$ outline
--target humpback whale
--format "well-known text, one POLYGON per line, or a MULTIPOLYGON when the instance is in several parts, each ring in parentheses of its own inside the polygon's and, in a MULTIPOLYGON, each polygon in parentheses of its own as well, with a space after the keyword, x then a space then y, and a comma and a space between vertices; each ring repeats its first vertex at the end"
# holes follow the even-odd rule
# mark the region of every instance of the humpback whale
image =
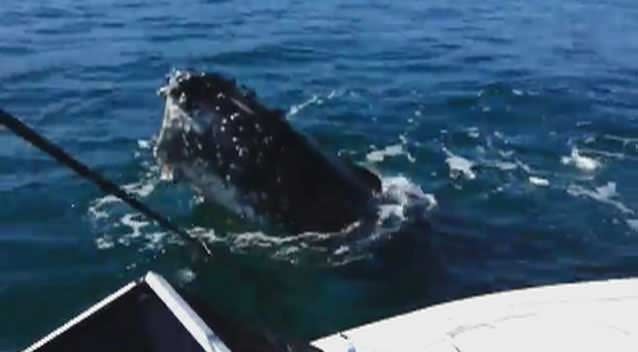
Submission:
POLYGON ((248 220, 273 224, 293 233, 310 231, 327 232, 339 231, 358 221, 375 217, 377 213, 376 201, 381 191, 381 181, 373 172, 346 160, 322 152, 312 139, 294 129, 282 111, 269 108, 260 103, 253 91, 218 73, 204 73, 188 71, 174 71, 169 75, 167 84, 158 91, 165 101, 163 121, 154 150, 154 155, 161 167, 163 179, 187 182, 208 201, 215 203, 248 220))

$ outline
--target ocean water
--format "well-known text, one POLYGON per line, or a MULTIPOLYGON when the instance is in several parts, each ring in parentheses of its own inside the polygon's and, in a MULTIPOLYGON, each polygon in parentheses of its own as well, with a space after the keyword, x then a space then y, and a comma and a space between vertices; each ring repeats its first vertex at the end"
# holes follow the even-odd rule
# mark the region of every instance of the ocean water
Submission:
MULTIPOLYGON (((473 295, 534 285, 635 276, 638 272, 638 2, 626 0, 504 1, 261 1, 165 0, 22 1, 6 0, 0 6, 0 105, 192 232, 207 238, 217 254, 205 262, 172 236, 5 131, 0 130, 0 351, 21 349, 118 287, 152 269, 163 274, 176 286, 199 297, 232 318, 291 337, 309 339, 400 312, 473 295), (416 233, 420 238, 379 240, 342 264, 334 259, 345 250, 317 251, 305 236, 281 237, 263 232, 199 201, 186 185, 162 184, 150 150, 161 123, 162 100, 155 94, 172 68, 219 71, 252 88, 267 105, 285 109, 293 126, 315 139, 322 149, 371 166, 402 194, 420 190, 435 206, 425 212, 431 228, 416 233)), ((413 214, 406 212, 400 222, 409 222, 413 214)))

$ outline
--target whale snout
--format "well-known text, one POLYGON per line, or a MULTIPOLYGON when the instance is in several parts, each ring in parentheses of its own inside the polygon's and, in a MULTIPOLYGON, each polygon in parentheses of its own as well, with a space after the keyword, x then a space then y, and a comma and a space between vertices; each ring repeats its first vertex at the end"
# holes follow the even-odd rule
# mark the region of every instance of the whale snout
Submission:
POLYGON ((161 88, 159 93, 166 98, 170 98, 184 110, 189 111, 214 108, 218 104, 220 96, 223 96, 223 92, 232 88, 232 82, 227 80, 218 74, 210 73, 192 73, 188 71, 175 71, 169 75, 167 85, 161 88))
POLYGON ((188 71, 174 71, 168 77, 167 84, 158 91, 159 95, 165 99, 165 107, 161 129, 154 150, 155 157, 165 173, 166 179, 172 179, 169 174, 173 174, 181 168, 187 168, 197 162, 211 162, 210 146, 219 142, 210 134, 216 125, 218 129, 231 118, 233 111, 229 111, 226 97, 234 86, 232 81, 224 79, 221 75, 212 73, 192 73, 188 71))

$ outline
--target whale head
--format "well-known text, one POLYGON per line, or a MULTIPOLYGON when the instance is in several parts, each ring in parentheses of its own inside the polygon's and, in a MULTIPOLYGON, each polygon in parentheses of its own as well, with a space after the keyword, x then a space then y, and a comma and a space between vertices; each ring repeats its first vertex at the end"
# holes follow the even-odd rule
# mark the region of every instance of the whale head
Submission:
POLYGON ((271 155, 265 152, 272 143, 273 135, 282 135, 282 130, 288 130, 288 126, 275 111, 271 111, 257 102, 254 93, 219 74, 213 73, 194 73, 187 71, 174 71, 169 75, 167 84, 159 90, 159 94, 165 99, 165 105, 162 124, 154 149, 154 155, 161 169, 161 179, 175 182, 184 181, 188 183, 207 199, 212 200, 243 216, 254 218, 249 205, 254 204, 255 190, 253 179, 268 164, 273 164, 271 155))
POLYGON ((166 180, 185 181, 206 199, 223 206, 240 216, 254 219, 263 213, 271 223, 282 224, 293 232, 316 230, 337 231, 373 211, 374 197, 380 188, 379 178, 367 170, 323 153, 312 140, 294 129, 279 110, 272 110, 259 103, 253 93, 219 74, 176 71, 169 76, 167 85, 159 90, 165 101, 163 123, 153 152, 162 170, 162 178, 166 180))
MULTIPOLYGON (((162 178, 172 180, 185 165, 200 162, 211 161, 211 156, 220 156, 222 149, 227 149, 239 139, 238 133, 244 131, 240 124, 254 124, 246 119, 256 114, 256 110, 262 108, 253 106, 253 93, 239 87, 232 81, 214 73, 194 73, 187 71, 174 71, 169 75, 167 84, 157 92, 165 99, 165 105, 162 126, 154 150, 155 156, 162 168, 162 178)), ((218 164, 222 160, 216 160, 218 164)))

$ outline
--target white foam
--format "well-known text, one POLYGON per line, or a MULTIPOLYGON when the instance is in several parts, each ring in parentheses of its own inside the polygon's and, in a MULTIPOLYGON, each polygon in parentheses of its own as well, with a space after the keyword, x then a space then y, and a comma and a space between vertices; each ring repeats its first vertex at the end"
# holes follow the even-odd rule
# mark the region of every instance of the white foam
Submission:
POLYGON ((634 161, 638 160, 638 158, 633 157, 627 155, 623 153, 618 153, 605 151, 596 149, 588 148, 582 148, 581 150, 588 153, 593 155, 616 159, 623 160, 625 159, 634 161))
POLYGON ((499 131, 495 131, 493 134, 495 137, 505 141, 507 140, 506 136, 501 132, 499 131))
POLYGON ((529 179, 528 179, 531 184, 538 186, 546 187, 550 185, 550 184, 549 180, 543 178, 532 176, 530 176, 529 179))
POLYGON ((349 251, 350 253, 350 247, 346 245, 343 245, 339 247, 333 252, 333 254, 338 255, 343 255, 348 253, 349 251))
POLYGON ((291 106, 287 115, 289 117, 293 116, 297 114, 308 106, 310 105, 318 102, 319 98, 317 95, 313 95, 310 99, 299 104, 291 106))
MULTIPOLYGON (((93 201, 88 210, 95 220, 107 217, 108 213, 102 209, 109 204, 123 202, 118 197, 111 195, 107 195, 93 201)), ((138 182, 122 185, 121 188, 132 194, 142 198, 148 197, 154 190, 156 186, 156 181, 150 180, 143 180, 138 182)))
POLYGON ((96 238, 95 242, 98 249, 103 250, 113 248, 115 244, 111 236, 106 235, 101 237, 96 238))
POLYGON ((450 170, 450 177, 454 179, 458 178, 461 175, 470 180, 475 179, 476 175, 472 169, 474 167, 475 163, 467 159, 460 156, 454 154, 444 147, 443 150, 447 155, 446 162, 450 170))
POLYGON ((124 189, 129 192, 143 198, 148 197, 154 190, 156 186, 156 182, 147 180, 144 180, 139 182, 123 186, 124 189))
POLYGON ((147 149, 145 150, 151 149, 151 142, 147 140, 143 140, 141 139, 137 141, 138 147, 141 149, 147 149))
POLYGON ((465 130, 470 138, 476 139, 480 137, 480 133, 478 127, 473 126, 465 130))
POLYGON ((568 194, 575 196, 588 197, 597 201, 613 206, 622 212, 628 214, 634 214, 635 212, 619 201, 613 199, 618 195, 615 182, 608 182, 606 185, 595 188, 595 190, 589 190, 579 185, 570 184, 567 190, 568 194))
POLYGON ((189 228, 188 232, 191 236, 202 239, 203 240, 208 243, 212 243, 224 241, 219 237, 215 233, 214 229, 210 229, 201 227, 195 227, 190 229, 189 228))
POLYGON ((91 205, 88 210, 91 216, 96 220, 108 218, 109 213, 103 210, 98 210, 100 209, 99 207, 95 205, 91 205))
POLYGON ((516 163, 515 163, 507 161, 496 160, 494 161, 486 161, 486 166, 494 167, 503 171, 510 171, 515 170, 520 166, 516 163))
POLYGON ((233 243, 236 247, 240 248, 253 247, 262 247, 267 248, 275 246, 279 246, 294 240, 289 237, 278 237, 270 236, 262 232, 248 232, 237 234, 232 235, 233 239, 233 243))
MULTIPOLYGON (((340 265, 367 257, 369 246, 384 238, 384 234, 390 233, 408 217, 408 211, 417 206, 426 211, 438 205, 434 195, 424 193, 420 187, 403 176, 382 178, 382 205, 379 211, 379 223, 368 223, 364 228, 361 222, 356 222, 339 231, 330 233, 310 232, 287 236, 272 235, 259 231, 226 234, 222 237, 218 237, 213 229, 195 227, 187 230, 190 235, 204 240, 208 243, 215 243, 225 245, 232 251, 240 252, 261 251, 273 259, 286 261, 295 264, 303 260, 319 260, 322 264, 340 265), (364 237, 349 237, 349 234, 357 233, 359 228, 363 229, 364 237)), ((139 214, 126 214, 119 218, 118 225, 132 229, 123 235, 104 235, 95 240, 97 247, 102 250, 110 249, 116 246, 134 246, 140 251, 163 252, 168 245, 176 245, 181 246, 185 244, 181 239, 166 232, 155 232, 148 222, 143 221, 139 214)), ((189 273, 185 272, 187 283, 189 273)))
POLYGON ((107 218, 109 216, 108 212, 102 209, 108 204, 120 202, 122 201, 118 198, 112 195, 108 195, 97 199, 92 202, 88 209, 90 215, 96 220, 107 218))
POLYGON ((382 196, 385 202, 379 206, 379 210, 378 214, 380 222, 394 217, 402 221, 406 220, 406 213, 409 208, 413 206, 424 206, 426 210, 430 210, 438 205, 436 198, 433 194, 427 194, 417 185, 412 182, 404 176, 396 176, 394 177, 386 177, 382 178, 382 196))
POLYGON ((187 284, 193 282, 196 278, 197 276, 194 271, 189 268, 182 268, 177 271, 177 277, 178 281, 182 284, 187 284))
MULTIPOLYGON (((334 264, 334 256, 340 256, 338 263, 343 263, 361 258, 367 247, 346 239, 344 235, 356 231, 361 224, 356 222, 340 231, 331 233, 309 232, 291 236, 271 236, 262 232, 249 232, 229 234, 219 238, 213 229, 197 228, 188 229, 189 234, 203 239, 208 243, 215 243, 227 246, 232 250, 246 251, 253 250, 264 250, 274 259, 286 260, 293 263, 311 253, 320 253, 320 258, 328 263, 334 264), (337 247, 326 248, 326 243, 334 243, 342 246, 340 251, 337 247)), ((102 235, 94 241, 99 250, 106 250, 118 246, 132 246, 140 251, 164 251, 167 245, 185 245, 181 239, 166 232, 160 232, 157 227, 146 221, 139 214, 122 211, 125 209, 117 197, 107 196, 94 200, 89 209, 90 214, 110 231, 115 229, 114 233, 102 235)), ((383 203, 379 212, 380 218, 384 220, 389 218, 398 219, 399 224, 407 218, 411 207, 419 205, 428 210, 436 206, 436 200, 433 195, 424 193, 421 188, 404 177, 382 178, 383 194, 383 203)), ((230 206, 233 212, 251 218, 255 216, 252 210, 240 207, 235 191, 222 185, 221 180, 209 178, 210 172, 204 172, 196 166, 187 170, 180 170, 182 175, 191 179, 191 183, 200 189, 201 193, 211 196, 211 191, 220 203, 230 206)), ((143 198, 152 194, 158 183, 159 166, 153 165, 144 166, 150 169, 142 180, 121 186, 129 192, 143 198)), ((407 136, 398 136, 402 143, 382 149, 380 159, 404 154, 409 160, 414 161, 411 155, 405 151, 403 146, 407 143, 407 136)), ((379 233, 386 230, 385 224, 380 224, 368 233, 366 228, 366 241, 376 241, 379 233)), ((142 150, 148 147, 145 143, 137 143, 142 150)), ((376 156, 372 151, 372 160, 376 156)))
POLYGON ((625 221, 627 222, 627 223, 630 228, 635 231, 638 232, 638 219, 629 219, 625 221))
POLYGON ((366 157, 367 161, 374 163, 379 163, 384 161, 388 157, 393 157, 403 155, 411 162, 414 163, 416 160, 410 153, 405 150, 403 144, 394 144, 396 145, 391 145, 379 150, 375 150, 367 154, 366 157))
POLYGON ((603 138, 610 140, 621 142, 625 147, 628 144, 634 143, 638 143, 638 138, 633 138, 621 137, 614 135, 607 134, 603 135, 603 138))
POLYGON ((297 263, 301 260, 309 260, 308 255, 314 253, 311 257, 332 265, 339 265, 364 258, 368 255, 367 250, 369 245, 383 239, 385 234, 397 229, 414 209, 428 211, 437 205, 434 195, 424 193, 420 187, 403 176, 382 177, 382 193, 380 197, 381 205, 378 209, 378 223, 358 222, 353 223, 339 231, 323 233, 319 232, 306 232, 289 236, 277 236, 258 231, 229 234, 222 238, 215 238, 216 241, 223 241, 231 250, 243 252, 254 250, 264 251, 274 259, 297 263), (357 235, 359 230, 363 230, 363 238, 357 235))
POLYGON ((135 218, 141 216, 137 214, 126 214, 119 220, 122 224, 132 229, 132 233, 123 237, 136 238, 142 235, 141 229, 146 226, 150 225, 150 222, 142 220, 136 220, 135 218))
MULTIPOLYGON (((146 240, 155 240, 163 235, 149 234, 144 234, 144 228, 150 226, 151 222, 146 220, 141 214, 128 212, 123 214, 123 209, 127 209, 121 207, 122 200, 112 195, 108 195, 95 200, 89 205, 88 212, 92 219, 96 221, 99 226, 104 226, 108 229, 125 228, 129 230, 128 232, 116 235, 112 234, 103 234, 95 240, 97 248, 101 250, 111 249, 116 245, 129 246, 135 241, 143 238, 146 240)), ((157 183, 155 174, 156 168, 150 167, 141 181, 126 184, 121 186, 123 189, 139 198, 144 198, 149 196, 154 190, 157 183)), ((155 248, 160 246, 157 243, 148 246, 155 248)))
MULTIPOLYGON (((118 237, 117 242, 128 247, 132 239, 142 236, 142 228, 151 224, 147 221, 137 219, 140 215, 136 213, 124 214, 118 221, 118 224, 130 228, 131 232, 118 237)), ((111 206, 122 201, 118 198, 112 195, 108 195, 95 200, 89 205, 88 212, 94 221, 107 221, 111 215, 111 206)), ((139 197, 146 197, 152 193, 155 188, 155 181, 143 180, 138 182, 133 183, 121 186, 126 191, 139 197)), ((114 247, 116 241, 108 234, 96 239, 96 244, 97 248, 102 250, 114 247)))
POLYGON ((514 153, 514 151, 512 150, 506 150, 508 151, 503 150, 499 150, 498 152, 501 157, 507 158, 511 157, 514 153))
POLYGON ((94 203, 95 205, 99 207, 104 205, 106 204, 120 202, 122 201, 117 197, 112 195, 108 195, 103 197, 102 197, 95 200, 94 203))
POLYGON ((341 231, 333 233, 307 232, 289 236, 272 236, 260 231, 252 232, 236 233, 229 236, 231 242, 234 248, 243 248, 256 247, 265 248, 280 247, 286 245, 296 245, 303 242, 309 242, 325 240, 336 236, 340 236, 341 233, 347 231, 347 228, 341 231))
MULTIPOLYGON (((96 230, 102 233, 95 240, 96 247, 100 250, 106 250, 114 248, 116 246, 129 246, 134 242, 146 237, 144 228, 152 224, 139 214, 134 212, 129 212, 129 208, 125 206, 120 199, 112 195, 107 195, 94 200, 89 204, 88 213, 91 219, 95 221, 96 230)), ((157 182, 157 175, 158 167, 152 163, 143 161, 141 166, 145 168, 143 177, 139 181, 121 185, 122 189, 138 198, 144 198, 149 196, 155 189, 157 182)), ((138 146, 140 150, 151 150, 151 142, 144 140, 138 140, 138 146)), ((150 154, 141 152, 140 156, 150 154)))
POLYGON ((572 165, 584 171, 593 171, 600 167, 600 162, 595 159, 580 154, 578 149, 574 147, 571 152, 570 157, 562 157, 561 162, 566 165, 572 165))
POLYGON ((105 234, 95 239, 97 248, 101 250, 105 250, 114 248, 116 244, 120 246, 128 247, 137 242, 143 242, 143 246, 141 246, 140 251, 150 250, 155 251, 163 249, 166 244, 183 244, 182 240, 165 232, 144 232, 143 228, 148 227, 152 223, 142 220, 135 219, 142 215, 130 213, 121 217, 115 228, 120 228, 123 226, 131 230, 129 232, 117 235, 109 234, 105 234))
MULTIPOLYGON (((168 244, 167 238, 169 238, 168 233, 164 232, 153 232, 151 233, 146 233, 143 237, 145 241, 144 245, 141 249, 141 251, 155 251, 162 250, 167 242, 168 244)), ((176 243, 182 243, 177 241, 176 243)))
POLYGON ((530 166, 521 161, 517 159, 515 161, 518 167, 522 169, 523 170, 528 173, 532 173, 532 170, 530 166))
POLYGON ((292 246, 288 246, 281 249, 276 252, 274 256, 277 258, 284 259, 290 259, 292 256, 297 254, 301 249, 300 247, 293 245, 292 246))
POLYGON ((297 114, 309 106, 314 104, 319 105, 323 104, 324 100, 331 100, 335 98, 343 96, 347 92, 345 91, 332 90, 326 95, 322 97, 322 96, 316 94, 312 95, 312 97, 305 101, 299 104, 293 105, 289 108, 287 115, 289 118, 297 114))

